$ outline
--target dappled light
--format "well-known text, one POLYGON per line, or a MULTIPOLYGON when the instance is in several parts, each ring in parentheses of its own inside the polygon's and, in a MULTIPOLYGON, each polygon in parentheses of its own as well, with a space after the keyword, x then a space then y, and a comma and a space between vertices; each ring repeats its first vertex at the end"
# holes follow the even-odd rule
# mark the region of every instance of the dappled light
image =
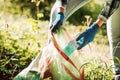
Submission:
POLYGON ((76 45, 73 45, 75 41, 73 40, 76 36, 76 34, 84 32, 96 19, 105 1, 106 0, 97 1, 99 0, 91 0, 91 2, 84 6, 80 9, 68 19, 62 27, 57 32, 57 33, 50 32, 49 28, 50 11, 54 2, 55 1, 47 0, 21 0, 23 1, 17 0, 1 0, 0 3, 0 10, 1 8, 0 15, 0 80, 112 80, 114 76, 113 70, 111 69, 115 66, 113 66, 112 55, 110 54, 110 50, 108 40, 106 28, 106 24, 104 24, 102 28, 98 30, 94 40, 90 43, 79 50, 77 50, 76 45), (95 5, 90 5, 93 4, 95 5))

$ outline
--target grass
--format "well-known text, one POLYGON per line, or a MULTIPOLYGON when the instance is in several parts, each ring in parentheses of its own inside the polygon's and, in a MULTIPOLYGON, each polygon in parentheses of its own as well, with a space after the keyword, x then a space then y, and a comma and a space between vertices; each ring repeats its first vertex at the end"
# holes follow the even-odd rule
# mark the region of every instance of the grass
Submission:
MULTIPOLYGON (((17 16, 13 18, 13 15, 5 15, 1 13, 0 26, 0 52, 0 63, 0 69, 1 73, 0 74, 6 76, 10 75, 9 76, 8 80, 10 80, 23 69, 30 64, 30 63, 35 56, 47 45, 48 39, 48 26, 49 22, 47 21, 37 21, 31 18, 27 18, 24 16, 22 17, 18 15, 17 16), (9 65, 11 68, 6 67, 9 65), (4 18, 7 16, 9 18, 4 18)), ((107 40, 107 38, 98 33, 94 41, 79 51, 75 51, 75 52, 71 57, 70 55, 71 59, 75 62, 81 73, 81 70, 84 66, 85 74, 85 80, 110 80, 113 78, 112 67, 111 55, 109 51, 109 46, 107 40)), ((73 36, 77 33, 85 29, 86 27, 79 25, 81 26, 77 27, 74 25, 67 23, 64 25, 71 34, 73 36)), ((70 77, 65 73, 64 72, 64 76, 67 76, 67 79, 70 77)), ((59 66, 55 66, 55 68, 59 68, 59 66)), ((54 76, 59 76, 59 74, 58 74, 54 76)), ((2 76, 0 76, 0 79, 2 79, 2 76)), ((51 79, 47 79, 45 80, 49 80, 51 79)), ((59 60, 60 62, 62 61, 60 60, 59 60)))

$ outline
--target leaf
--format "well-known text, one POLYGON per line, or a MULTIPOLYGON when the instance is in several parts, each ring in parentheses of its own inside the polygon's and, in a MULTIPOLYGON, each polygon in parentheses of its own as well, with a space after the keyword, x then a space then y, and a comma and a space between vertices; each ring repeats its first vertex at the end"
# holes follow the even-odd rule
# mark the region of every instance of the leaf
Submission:
POLYGON ((39 13, 38 12, 37 17, 40 18, 44 17, 44 14, 43 13, 39 13))
POLYGON ((31 2, 36 2, 36 0, 31 0, 31 2))
POLYGON ((39 6, 40 5, 40 1, 37 1, 36 4, 36 6, 39 6))

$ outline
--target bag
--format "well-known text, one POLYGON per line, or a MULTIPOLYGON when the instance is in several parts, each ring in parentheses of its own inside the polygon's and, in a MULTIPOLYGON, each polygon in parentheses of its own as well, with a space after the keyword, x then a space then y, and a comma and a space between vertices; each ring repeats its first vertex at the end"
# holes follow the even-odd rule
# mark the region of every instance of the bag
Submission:
MULTIPOLYGON (((62 46, 63 47, 69 42, 69 38, 67 37, 66 32, 62 30, 61 34, 57 34, 57 35, 52 34, 52 37, 55 37, 53 38, 55 39, 52 38, 51 37, 51 42, 44 48, 43 48, 42 52, 38 54, 36 58, 31 62, 29 66, 19 73, 13 80, 42 80, 46 79, 51 80, 80 80, 81 77, 80 70, 77 69, 80 67, 80 63, 78 63, 79 61, 79 57, 78 55, 80 54, 72 54, 72 55, 68 57, 69 56, 65 56, 68 58, 64 59, 66 58, 64 57, 60 54, 62 50, 62 46), (58 49, 56 49, 55 45, 53 44, 55 44, 54 39, 57 40, 56 41, 58 45, 57 45, 61 51, 58 51, 58 49)), ((74 52, 77 53, 77 51, 74 52)), ((64 52, 63 55, 65 55, 64 52)))

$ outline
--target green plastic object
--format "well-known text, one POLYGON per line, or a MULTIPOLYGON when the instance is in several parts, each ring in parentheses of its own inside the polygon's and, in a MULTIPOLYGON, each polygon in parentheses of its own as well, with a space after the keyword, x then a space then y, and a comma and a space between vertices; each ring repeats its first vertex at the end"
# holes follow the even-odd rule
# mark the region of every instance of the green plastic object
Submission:
POLYGON ((35 71, 29 71, 25 77, 25 75, 23 76, 18 75, 12 80, 41 80, 40 77, 40 73, 39 73, 35 71))
POLYGON ((76 50, 77 50, 76 46, 74 45, 75 41, 73 39, 72 42, 71 40, 63 50, 66 55, 69 56, 76 50))

